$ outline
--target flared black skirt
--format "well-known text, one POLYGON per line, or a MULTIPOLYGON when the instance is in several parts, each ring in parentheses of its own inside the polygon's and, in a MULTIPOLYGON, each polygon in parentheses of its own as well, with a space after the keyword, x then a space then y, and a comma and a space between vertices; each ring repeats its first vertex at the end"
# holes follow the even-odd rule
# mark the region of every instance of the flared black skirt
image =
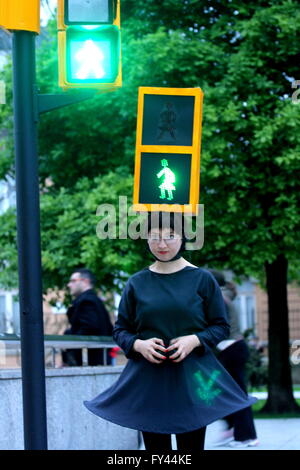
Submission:
POLYGON ((211 351, 207 350, 203 355, 193 351, 187 358, 177 364, 167 360, 160 364, 152 364, 141 356, 137 359, 129 359, 119 378, 112 386, 90 401, 83 402, 86 408, 96 415, 121 426, 148 432, 176 434, 195 430, 237 411, 252 405, 257 399, 247 395, 232 378, 219 362, 211 351))

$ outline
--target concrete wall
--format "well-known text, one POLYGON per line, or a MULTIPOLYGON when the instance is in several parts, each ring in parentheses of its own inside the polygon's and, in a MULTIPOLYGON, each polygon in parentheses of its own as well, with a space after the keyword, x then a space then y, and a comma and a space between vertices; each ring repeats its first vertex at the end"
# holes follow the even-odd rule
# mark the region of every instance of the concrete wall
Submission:
MULTIPOLYGON (((82 402, 93 398, 114 383, 122 371, 123 366, 75 367, 56 369, 46 369, 47 414, 48 426, 48 442, 49 450, 133 450, 138 449, 138 432, 106 421, 94 415, 85 408, 82 402)), ((23 449, 23 425, 21 375, 21 370, 8 370, 2 369, 0 373, 0 450, 16 450, 23 449)))

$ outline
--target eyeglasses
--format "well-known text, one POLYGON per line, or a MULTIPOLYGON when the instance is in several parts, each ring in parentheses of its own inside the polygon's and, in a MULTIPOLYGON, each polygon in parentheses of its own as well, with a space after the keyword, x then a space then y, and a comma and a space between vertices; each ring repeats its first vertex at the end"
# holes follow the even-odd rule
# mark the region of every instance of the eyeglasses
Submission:
POLYGON ((165 243, 170 244, 174 243, 178 240, 181 240, 181 238, 170 235, 171 236, 166 237, 152 236, 148 238, 149 242, 154 243, 158 243, 163 240, 165 243))

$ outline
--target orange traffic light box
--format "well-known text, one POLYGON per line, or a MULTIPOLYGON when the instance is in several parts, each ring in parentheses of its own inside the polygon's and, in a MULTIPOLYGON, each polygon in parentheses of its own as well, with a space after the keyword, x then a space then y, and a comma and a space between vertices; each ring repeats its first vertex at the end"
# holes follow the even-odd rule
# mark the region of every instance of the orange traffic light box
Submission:
POLYGON ((134 185, 133 209, 137 211, 157 211, 157 210, 197 214, 199 201, 200 187, 200 156, 202 121, 203 93, 200 88, 163 88, 139 87, 134 185))

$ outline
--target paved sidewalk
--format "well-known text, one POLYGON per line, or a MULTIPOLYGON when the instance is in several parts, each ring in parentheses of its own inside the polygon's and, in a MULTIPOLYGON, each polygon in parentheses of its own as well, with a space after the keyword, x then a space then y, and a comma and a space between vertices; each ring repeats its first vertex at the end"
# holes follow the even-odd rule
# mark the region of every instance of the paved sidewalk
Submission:
MULTIPOLYGON (((240 449, 237 450, 300 450, 300 418, 291 418, 271 419, 255 419, 255 425, 259 442, 259 446, 240 449)), ((224 427, 224 422, 220 420, 211 424, 207 427, 205 443, 205 450, 236 450, 228 445, 224 446, 218 446, 216 443, 224 427)), ((267 392, 250 392, 250 395, 257 397, 259 399, 263 399, 267 398, 267 392)), ((175 451, 176 448, 176 441, 175 436, 172 435, 172 446, 175 451)), ((300 398, 300 391, 294 391, 294 398, 300 398)), ((144 450, 144 445, 142 444, 139 450, 144 450)))
MULTIPOLYGON (((260 442, 259 446, 239 450, 300 450, 300 418, 291 418, 273 419, 255 419, 255 425, 259 442, 260 442)), ((205 446, 205 450, 236 450, 228 446, 216 446, 215 442, 223 428, 223 421, 217 421, 207 427, 205 446)))
MULTIPOLYGON (((299 450, 300 450, 300 418, 291 418, 273 419, 256 419, 255 424, 259 441, 260 442, 259 446, 237 450, 299 450)), ((217 446, 215 442, 218 438, 222 430, 224 425, 222 421, 218 421, 208 426, 207 428, 205 444, 205 450, 228 450, 235 451, 236 449, 226 446, 217 446)), ((172 435, 172 446, 175 451, 176 448, 176 441, 175 436, 172 435)), ((142 444, 139 450, 144 450, 144 445, 142 444)))
MULTIPOLYGON (((293 418, 271 419, 256 419, 255 424, 260 445, 255 447, 238 450, 300 450, 300 418, 293 418)), ((227 445, 221 447, 216 445, 216 441, 222 430, 224 425, 222 421, 217 421, 207 427, 205 450, 236 450, 227 445)), ((257 397, 259 399, 267 399, 267 392, 250 392, 250 395, 257 397)), ((300 391, 294 391, 294 398, 300 398, 300 391)))

